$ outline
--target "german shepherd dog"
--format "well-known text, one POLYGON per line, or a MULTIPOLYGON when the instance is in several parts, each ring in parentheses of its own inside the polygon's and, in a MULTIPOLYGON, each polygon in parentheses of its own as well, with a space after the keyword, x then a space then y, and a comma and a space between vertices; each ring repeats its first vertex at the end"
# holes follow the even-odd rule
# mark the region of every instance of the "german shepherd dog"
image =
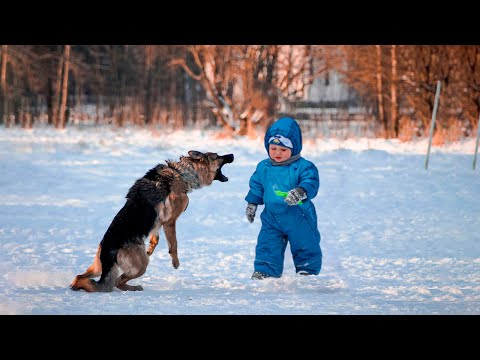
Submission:
POLYGON ((144 290, 141 286, 128 285, 127 281, 140 277, 145 273, 149 260, 159 240, 159 230, 163 226, 173 267, 178 268, 180 264, 177 252, 176 221, 188 205, 188 193, 195 189, 210 185, 215 180, 225 183, 229 179, 221 173, 223 164, 232 163, 234 159, 233 154, 224 155, 208 152, 189 151, 187 156, 181 156, 178 162, 167 160, 167 165, 159 164, 147 172, 143 177, 138 179, 128 191, 126 203, 113 219, 102 240, 99 245, 93 262, 83 274, 77 275, 70 286, 73 291, 83 289, 88 292, 111 292, 115 287, 124 291, 135 291, 144 290), (149 247, 146 251, 145 242, 146 237, 150 239, 149 247), (91 279, 100 276, 98 281, 91 279))

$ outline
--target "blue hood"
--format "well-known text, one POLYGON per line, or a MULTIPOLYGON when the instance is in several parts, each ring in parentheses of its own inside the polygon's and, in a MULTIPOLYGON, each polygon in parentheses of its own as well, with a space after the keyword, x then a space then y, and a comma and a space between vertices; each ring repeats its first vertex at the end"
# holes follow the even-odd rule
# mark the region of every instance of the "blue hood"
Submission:
POLYGON ((264 144, 268 155, 268 147, 269 149, 268 139, 273 136, 279 134, 290 139, 293 145, 292 152, 292 156, 300 153, 302 149, 302 137, 301 130, 297 122, 293 119, 289 117, 283 117, 273 123, 267 131, 264 138, 264 144))

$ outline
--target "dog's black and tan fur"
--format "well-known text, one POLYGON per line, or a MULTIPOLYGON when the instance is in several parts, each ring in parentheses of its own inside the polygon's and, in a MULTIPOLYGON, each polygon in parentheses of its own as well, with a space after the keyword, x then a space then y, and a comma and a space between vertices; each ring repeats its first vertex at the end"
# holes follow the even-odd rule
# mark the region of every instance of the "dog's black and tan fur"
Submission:
POLYGON ((131 187, 126 197, 127 201, 123 207, 114 218, 99 245, 94 261, 83 274, 77 275, 70 286, 74 290, 83 289, 88 292, 110 292, 116 287, 121 290, 143 290, 141 286, 127 285, 128 281, 142 276, 145 272, 149 262, 149 258, 158 243, 160 228, 163 226, 173 267, 177 269, 180 265, 177 252, 176 221, 188 204, 188 193, 195 189, 210 185, 215 179, 224 182, 229 180, 221 172, 222 166, 227 163, 232 163, 234 159, 233 153, 221 156, 214 153, 203 153, 196 151, 189 151, 189 157, 182 156, 178 162, 167 160, 167 165, 160 164, 150 170, 131 187), (149 249, 145 250, 145 240, 148 236, 150 240, 149 249), (91 278, 101 276, 98 282, 91 278))

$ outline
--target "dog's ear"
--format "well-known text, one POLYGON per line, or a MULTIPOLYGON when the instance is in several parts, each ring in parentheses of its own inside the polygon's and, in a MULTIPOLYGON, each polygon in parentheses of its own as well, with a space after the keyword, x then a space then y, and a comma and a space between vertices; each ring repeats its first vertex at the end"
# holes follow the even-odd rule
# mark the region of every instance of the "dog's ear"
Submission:
POLYGON ((197 160, 198 160, 204 157, 204 154, 201 152, 192 150, 188 152, 189 155, 192 159, 197 160))
POLYGON ((218 156, 218 154, 209 152, 208 152, 204 155, 207 155, 210 160, 216 160, 218 156))

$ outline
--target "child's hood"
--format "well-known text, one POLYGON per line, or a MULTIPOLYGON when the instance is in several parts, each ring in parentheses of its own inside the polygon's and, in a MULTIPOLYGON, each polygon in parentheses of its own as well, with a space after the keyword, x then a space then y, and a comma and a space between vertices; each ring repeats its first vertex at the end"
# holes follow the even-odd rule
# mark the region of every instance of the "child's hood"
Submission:
POLYGON ((273 123, 267 131, 265 135, 264 140, 265 147, 268 155, 269 146, 268 141, 272 136, 277 135, 282 135, 287 138, 291 140, 293 146, 292 151, 292 156, 300 153, 302 149, 302 137, 301 130, 297 122, 293 119, 289 117, 283 117, 273 123))

